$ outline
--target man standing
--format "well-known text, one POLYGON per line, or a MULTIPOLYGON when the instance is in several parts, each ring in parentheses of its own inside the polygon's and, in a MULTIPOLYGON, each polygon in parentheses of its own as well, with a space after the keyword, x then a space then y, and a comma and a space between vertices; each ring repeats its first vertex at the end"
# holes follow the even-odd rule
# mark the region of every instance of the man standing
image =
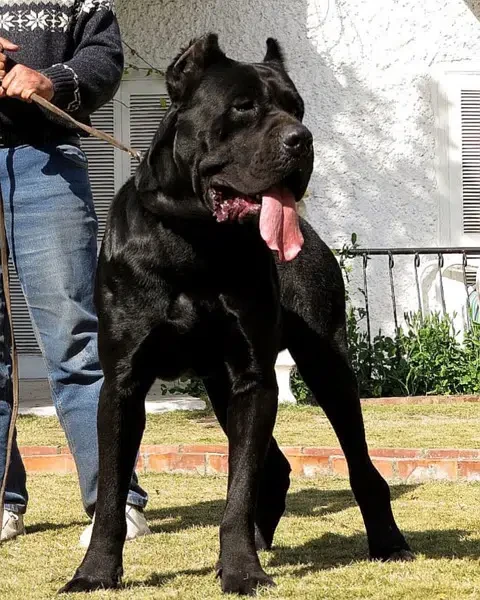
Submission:
MULTIPOLYGON (((86 158, 80 147, 77 132, 30 101, 33 92, 45 98, 87 124, 89 115, 112 98, 118 88, 123 70, 123 57, 120 33, 111 0, 1 0, 0 5, 0 122, 0 185, 3 197, 9 250, 17 271, 45 361, 55 407, 76 463, 85 511, 93 517, 96 499, 98 462, 96 418, 102 375, 97 353, 97 322, 93 302, 94 277, 97 257, 97 223, 88 176, 86 158)), ((28 501, 25 470, 15 442, 7 480, 4 516, 0 540, 7 540, 25 532, 23 517, 28 501)), ((0 288, 0 482, 5 471, 7 433, 10 421, 12 398, 9 327, 2 284, 0 288)), ((127 539, 150 533, 143 512, 148 498, 133 475, 127 506, 127 539)), ((81 536, 81 545, 88 545, 91 533, 90 525, 81 536)))

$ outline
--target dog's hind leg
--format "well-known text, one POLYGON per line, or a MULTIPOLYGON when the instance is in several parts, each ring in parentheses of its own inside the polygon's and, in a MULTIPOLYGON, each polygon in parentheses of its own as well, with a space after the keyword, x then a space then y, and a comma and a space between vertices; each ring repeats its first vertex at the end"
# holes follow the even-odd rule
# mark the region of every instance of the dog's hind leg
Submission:
POLYGON ((105 371, 105 380, 101 392, 98 413, 99 470, 98 493, 92 537, 86 556, 71 581, 60 592, 74 592, 91 591, 104 588, 116 588, 120 584, 123 571, 122 566, 122 554, 126 533, 125 509, 130 481, 145 425, 145 397, 154 379, 145 366, 149 361, 140 360, 139 353, 129 357, 112 356, 118 353, 118 346, 110 348, 108 367, 105 371))
MULTIPOLYGON (((286 497, 290 484, 290 476, 291 468, 288 461, 280 449, 274 437, 272 437, 262 471, 257 499, 255 522, 255 541, 257 550, 263 550, 271 548, 275 531, 285 510, 286 497)), ((204 383, 215 414, 223 430, 227 435, 227 410, 230 391, 229 384, 225 377, 207 378, 204 383)))
POLYGON ((413 557, 407 542, 397 526, 392 512, 389 486, 374 466, 368 453, 363 420, 355 375, 348 361, 346 335, 344 325, 340 323, 333 335, 327 337, 315 331, 315 324, 307 323, 299 314, 287 313, 285 320, 288 347, 304 380, 332 424, 345 455, 348 464, 351 487, 360 508, 366 527, 371 558, 384 560, 409 559, 413 557))

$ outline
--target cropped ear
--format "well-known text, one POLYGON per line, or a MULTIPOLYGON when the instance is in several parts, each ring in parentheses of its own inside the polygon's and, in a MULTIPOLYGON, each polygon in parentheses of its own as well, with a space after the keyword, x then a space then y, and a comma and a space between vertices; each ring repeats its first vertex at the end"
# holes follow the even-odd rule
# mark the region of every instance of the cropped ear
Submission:
POLYGON ((139 192, 152 192, 157 190, 161 190, 166 192, 175 186, 179 178, 178 170, 174 160, 174 143, 176 131, 177 113, 176 109, 171 105, 160 124, 147 153, 142 160, 137 170, 135 178, 135 183, 136 187, 139 192))
POLYGON ((188 94, 198 82, 206 69, 212 65, 223 61, 228 60, 218 44, 218 35, 210 33, 202 37, 192 40, 187 48, 183 50, 179 54, 168 68, 166 74, 166 82, 168 91, 173 103, 174 102, 180 103, 188 94))
POLYGON ((186 219, 212 217, 212 213, 203 204, 200 197, 194 192, 191 179, 181 173, 174 158, 177 129, 177 108, 172 104, 159 127, 148 152, 141 162, 137 170, 135 178, 135 185, 141 196, 141 202, 150 212, 165 217, 186 219))
POLYGON ((264 58, 264 62, 273 62, 278 64, 282 66, 284 65, 284 57, 283 52, 277 40, 273 38, 268 38, 266 42, 267 47, 267 51, 264 58))

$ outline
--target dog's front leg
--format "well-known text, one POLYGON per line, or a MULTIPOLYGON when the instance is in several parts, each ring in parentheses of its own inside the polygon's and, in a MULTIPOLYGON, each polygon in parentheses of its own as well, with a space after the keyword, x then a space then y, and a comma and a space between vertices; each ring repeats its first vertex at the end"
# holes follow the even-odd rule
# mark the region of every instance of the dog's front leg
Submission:
POLYGON ((119 587, 123 573, 122 562, 122 555, 126 532, 125 509, 131 477, 145 424, 145 412, 144 401, 150 382, 123 379, 121 385, 107 377, 101 391, 98 415, 99 468, 98 494, 92 538, 86 556, 72 579, 60 592, 81 592, 119 587))
POLYGON ((245 594, 253 594, 258 587, 274 585, 273 581, 263 570, 260 564, 255 545, 255 514, 257 497, 262 470, 272 434, 277 410, 278 392, 273 367, 272 372, 260 380, 243 377, 233 383, 227 414, 227 429, 229 441, 229 476, 227 502, 220 530, 220 558, 218 568, 223 592, 245 594))

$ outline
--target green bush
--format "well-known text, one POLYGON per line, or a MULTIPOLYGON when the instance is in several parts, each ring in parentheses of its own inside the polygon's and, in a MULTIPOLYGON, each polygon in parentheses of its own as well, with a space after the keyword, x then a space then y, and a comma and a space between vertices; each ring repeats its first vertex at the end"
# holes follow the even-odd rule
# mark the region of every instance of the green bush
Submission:
MULTIPOLYGON (((465 333, 463 343, 459 343, 458 336, 454 331, 449 317, 435 314, 424 317, 417 313, 405 315, 405 328, 392 338, 381 333, 374 337, 369 348, 367 335, 359 326, 364 317, 355 309, 350 307, 347 314, 347 326, 350 359, 357 376, 360 396, 373 398, 397 396, 473 394, 480 394, 480 326, 474 325, 471 331, 465 333)), ((311 395, 297 370, 293 370, 292 379, 292 390, 299 403, 310 403, 311 395)))
MULTIPOLYGON (((424 317, 418 313, 405 314, 405 326, 392 337, 386 336, 380 331, 371 341, 370 345, 362 324, 366 316, 364 308, 353 307, 348 291, 351 270, 349 249, 357 246, 356 234, 352 234, 352 246, 344 246, 339 253, 339 261, 347 287, 347 332, 350 361, 357 376, 360 396, 373 398, 397 396, 471 394, 480 394, 480 325, 474 323, 471 330, 466 332, 461 344, 449 317, 434 313, 424 317)), ((296 369, 292 372, 292 390, 299 403, 310 403, 311 394, 296 369)))

